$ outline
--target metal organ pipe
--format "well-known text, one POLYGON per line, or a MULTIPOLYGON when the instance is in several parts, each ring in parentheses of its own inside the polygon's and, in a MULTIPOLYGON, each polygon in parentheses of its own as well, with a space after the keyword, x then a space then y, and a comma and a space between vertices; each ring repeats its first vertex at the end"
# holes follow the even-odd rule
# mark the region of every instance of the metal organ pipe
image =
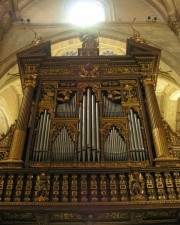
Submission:
POLYGON ((32 156, 33 161, 47 161, 48 159, 48 146, 49 140, 50 122, 50 116, 47 111, 46 109, 44 112, 44 113, 41 114, 40 119, 38 122, 37 129, 37 131, 35 139, 35 143, 33 151, 33 158, 32 156))
POLYGON ((105 94, 102 94, 103 104, 103 115, 106 117, 119 117, 123 116, 122 106, 119 104, 113 102, 107 99, 104 95, 105 94))
POLYGON ((91 156, 92 140, 91 141, 92 135, 92 112, 93 114, 92 109, 92 104, 91 89, 88 88, 87 91, 87 160, 89 163, 91 156))
POLYGON ((79 112, 79 129, 78 144, 78 161, 82 160, 81 159, 81 150, 82 136, 82 121, 81 123, 82 119, 82 103, 80 103, 79 112))
POLYGON ((97 153, 97 161, 100 161, 100 143, 99 128, 99 109, 97 101, 95 105, 96 107, 96 124, 95 122, 96 126, 96 139, 97 153))
POLYGON ((69 102, 59 104, 57 107, 56 116, 62 118, 66 118, 73 117, 74 119, 76 112, 76 92, 69 102))
POLYGON ((141 129, 140 120, 137 115, 136 112, 135 114, 131 108, 128 116, 129 122, 129 137, 130 149, 131 157, 133 161, 142 161, 146 160, 145 154, 145 150, 146 151, 144 146, 142 133, 141 129))
POLYGON ((74 143, 70 136, 66 127, 64 125, 63 127, 60 131, 58 135, 54 141, 52 147, 52 160, 58 162, 72 161, 74 158, 74 143))
POLYGON ((92 95, 92 132, 93 130, 92 135, 92 160, 95 161, 96 161, 96 157, 97 143, 96 136, 97 138, 96 131, 97 133, 96 126, 96 108, 95 95, 92 95))
POLYGON ((82 160, 84 163, 86 155, 87 141, 87 108, 86 95, 83 95, 83 105, 82 110, 83 108, 82 113, 82 160))
POLYGON ((78 154, 78 160, 83 162, 86 161, 90 162, 91 161, 95 162, 100 160, 100 145, 99 140, 100 142, 99 133, 99 114, 98 103, 96 102, 96 98, 94 93, 93 93, 91 88, 87 88, 87 92, 83 95, 83 99, 80 105, 79 114, 79 118, 80 122, 79 125, 78 154))
POLYGON ((105 157, 106 161, 125 161, 127 158, 126 144, 125 142, 114 126, 113 126, 108 136, 105 141, 104 146, 105 157))

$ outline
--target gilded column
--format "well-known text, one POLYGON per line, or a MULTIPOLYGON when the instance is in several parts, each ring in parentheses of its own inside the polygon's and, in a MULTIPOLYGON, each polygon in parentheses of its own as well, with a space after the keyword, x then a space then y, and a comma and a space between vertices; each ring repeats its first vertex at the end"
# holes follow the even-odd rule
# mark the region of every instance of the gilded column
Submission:
POLYGON ((154 83, 152 79, 145 79, 144 82, 145 92, 147 104, 147 107, 150 119, 151 127, 154 143, 156 154, 157 158, 169 158, 170 156, 169 150, 168 149, 168 145, 164 129, 160 112, 157 100, 154 89, 154 83))
POLYGON ((16 129, 14 133, 9 155, 9 160, 17 161, 21 161, 24 147, 26 135, 26 132, 28 124, 31 111, 31 108, 34 91, 35 84, 35 80, 36 76, 35 75, 31 75, 31 77, 25 80, 25 84, 24 93, 20 110, 19 115, 17 120, 16 129))

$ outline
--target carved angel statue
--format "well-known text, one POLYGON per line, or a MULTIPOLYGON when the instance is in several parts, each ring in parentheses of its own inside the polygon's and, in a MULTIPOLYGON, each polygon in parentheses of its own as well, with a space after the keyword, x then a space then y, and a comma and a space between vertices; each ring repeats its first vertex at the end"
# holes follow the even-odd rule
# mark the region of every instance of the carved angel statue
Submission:
POLYGON ((43 173, 37 176, 37 180, 35 196, 35 201, 48 201, 49 189, 49 177, 44 174, 46 173, 43 173))
POLYGON ((79 36, 80 40, 82 43, 82 48, 97 48, 99 44, 98 37, 98 35, 94 33, 86 32, 80 32, 79 36))
POLYGON ((131 200, 143 200, 145 199, 144 194, 144 187, 145 185, 143 177, 141 173, 137 174, 133 175, 134 174, 129 175, 129 185, 131 197, 131 200))

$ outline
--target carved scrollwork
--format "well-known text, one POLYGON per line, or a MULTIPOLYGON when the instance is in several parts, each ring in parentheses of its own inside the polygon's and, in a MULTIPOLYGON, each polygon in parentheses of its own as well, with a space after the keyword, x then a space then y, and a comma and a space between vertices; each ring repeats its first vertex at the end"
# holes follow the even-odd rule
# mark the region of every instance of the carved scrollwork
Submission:
POLYGON ((138 100, 137 91, 137 87, 135 85, 129 84, 125 84, 127 85, 124 85, 123 89, 123 93, 124 99, 122 100, 129 102, 137 102, 138 100))
POLYGON ((42 85, 44 86, 43 87, 41 93, 41 98, 40 102, 42 103, 46 102, 44 103, 50 102, 54 102, 55 96, 55 90, 54 90, 57 86, 57 84, 46 83, 42 85))
POLYGON ((166 132, 166 136, 169 143, 176 145, 176 144, 180 145, 180 133, 176 132, 173 132, 168 123, 166 122, 168 121, 163 120, 164 127, 166 132))
POLYGON ((107 137, 109 134, 113 126, 115 126, 116 127, 119 134, 120 135, 125 139, 123 140, 127 140, 128 129, 126 127, 126 122, 124 121, 120 122, 108 123, 105 123, 105 124, 101 130, 102 134, 103 134, 104 138, 108 138, 107 137))
POLYGON ((59 82, 58 87, 75 87, 78 85, 74 82, 59 82))
POLYGON ((174 158, 180 158, 180 133, 176 132, 173 132, 168 123, 166 122, 168 121, 163 120, 164 130, 165 128, 166 137, 168 142, 170 155, 174 158))
POLYGON ((64 220, 75 219, 80 219, 84 218, 84 216, 80 214, 74 213, 54 213, 52 214, 51 215, 51 219, 54 221, 64 220))
POLYGON ((125 67, 121 67, 117 66, 119 67, 109 67, 107 71, 107 74, 128 74, 137 73, 139 72, 139 68, 137 67, 128 67, 130 68, 125 67))
POLYGON ((120 81, 106 81, 102 83, 101 86, 104 87, 113 87, 120 86, 120 81))
POLYGON ((77 127, 77 123, 75 121, 74 123, 71 121, 63 121, 65 122, 61 121, 62 122, 53 121, 52 124, 50 132, 51 139, 53 142, 58 135, 61 129, 65 126, 68 132, 68 133, 73 141, 75 141, 78 134, 78 131, 76 127, 77 127))
POLYGON ((68 67, 44 67, 40 68, 40 69, 39 73, 43 75, 44 74, 53 74, 64 75, 68 75, 72 74, 72 68, 68 67))
POLYGON ((6 134, 1 134, 0 141, 0 160, 4 160, 8 159, 9 151, 11 144, 13 136, 15 129, 15 124, 12 124, 6 134))
POLYGON ((142 77, 141 78, 141 82, 142 82, 144 86, 149 85, 149 84, 154 86, 156 82, 155 79, 154 75, 153 77, 152 74, 142 73, 141 72, 142 77))

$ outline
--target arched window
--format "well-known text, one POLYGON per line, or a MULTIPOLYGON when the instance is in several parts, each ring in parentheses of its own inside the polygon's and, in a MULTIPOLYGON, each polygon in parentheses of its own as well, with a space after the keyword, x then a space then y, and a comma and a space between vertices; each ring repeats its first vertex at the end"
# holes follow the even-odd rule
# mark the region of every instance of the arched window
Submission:
POLYGON ((69 23, 72 23, 83 26, 91 25, 99 22, 108 21, 113 21, 114 19, 114 14, 113 5, 110 0, 91 0, 87 1, 81 0, 69 0, 66 5, 65 12, 65 21, 69 23))

